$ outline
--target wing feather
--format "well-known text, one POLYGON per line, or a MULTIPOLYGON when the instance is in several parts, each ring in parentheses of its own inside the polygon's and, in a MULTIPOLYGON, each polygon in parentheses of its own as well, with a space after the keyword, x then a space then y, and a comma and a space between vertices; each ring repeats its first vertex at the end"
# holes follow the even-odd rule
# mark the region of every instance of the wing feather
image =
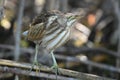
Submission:
POLYGON ((44 23, 41 23, 37 24, 33 26, 32 25, 28 31, 28 39, 32 41, 41 40, 44 35, 45 30, 45 26, 44 23))

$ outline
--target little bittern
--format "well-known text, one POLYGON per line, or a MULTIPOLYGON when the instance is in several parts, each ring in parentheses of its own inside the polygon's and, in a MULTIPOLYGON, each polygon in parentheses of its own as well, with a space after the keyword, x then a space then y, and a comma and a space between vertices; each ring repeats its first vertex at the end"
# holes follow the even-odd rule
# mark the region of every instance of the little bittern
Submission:
POLYGON ((39 45, 46 49, 52 56, 53 62, 54 63, 52 67, 53 68, 58 68, 58 66, 55 58, 53 52, 54 50, 62 45, 66 42, 67 42, 70 36, 71 32, 71 30, 70 30, 73 25, 80 17, 79 15, 74 14, 70 13, 64 14, 58 11, 52 10, 54 11, 50 11, 43 13, 42 13, 34 19, 32 23, 30 24, 30 28, 22 34, 24 35, 28 38, 26 39, 33 41, 36 45, 36 51, 35 55, 34 62, 37 62, 37 57, 39 45))

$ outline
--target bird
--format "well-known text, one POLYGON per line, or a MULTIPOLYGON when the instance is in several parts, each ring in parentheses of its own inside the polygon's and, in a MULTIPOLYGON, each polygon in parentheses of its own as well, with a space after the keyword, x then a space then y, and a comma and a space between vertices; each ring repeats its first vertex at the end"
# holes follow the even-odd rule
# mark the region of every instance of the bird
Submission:
POLYGON ((35 18, 34 18, 32 22, 29 26, 30 26, 29 29, 23 32, 23 35, 26 36, 27 39, 34 42, 36 45, 35 49, 35 53, 34 62, 33 62, 35 65, 38 64, 37 59, 37 57, 39 46, 41 46, 45 49, 51 54, 53 62, 53 66, 50 68, 54 69, 58 69, 58 65, 55 58, 54 53, 53 53, 55 49, 61 46, 66 43, 69 39, 70 35, 72 32, 71 33, 71 28, 75 23, 77 21, 80 19, 80 15, 78 14, 66 13, 66 14, 61 12, 57 10, 52 10, 50 11, 42 12, 35 18))

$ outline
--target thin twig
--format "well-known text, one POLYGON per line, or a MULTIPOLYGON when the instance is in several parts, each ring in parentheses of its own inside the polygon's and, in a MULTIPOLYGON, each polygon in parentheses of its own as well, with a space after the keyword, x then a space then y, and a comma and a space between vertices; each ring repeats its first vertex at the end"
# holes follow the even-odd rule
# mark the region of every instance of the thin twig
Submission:
POLYGON ((17 25, 15 36, 15 51, 14 56, 15 54, 14 58, 17 62, 19 60, 20 50, 20 46, 21 34, 22 20, 23 15, 24 7, 25 0, 19 0, 20 2, 18 14, 17 25))
MULTIPOLYGON (((118 0, 111 0, 111 1, 113 5, 114 10, 116 18, 117 23, 118 21, 117 26, 117 31, 116 29, 117 33, 117 39, 118 43, 117 46, 117 50, 118 54, 116 55, 120 56, 120 1, 118 0)), ((120 58, 117 58, 116 61, 116 67, 120 68, 120 58)), ((120 78, 119 74, 118 73, 117 77, 120 78)))
MULTIPOLYGON (((5 65, 5 67, 1 66, 0 67, 0 71, 3 72, 10 72, 15 74, 19 74, 28 76, 41 77, 49 79, 56 79, 56 75, 54 74, 47 73, 41 72, 40 73, 38 72, 25 70, 17 68, 6 67, 5 65)), ((67 77, 61 76, 57 76, 57 79, 60 80, 76 80, 78 79, 67 77)))
MULTIPOLYGON (((25 52, 27 52, 31 54, 34 53, 34 49, 32 48, 20 48, 20 51, 25 52)), ((0 48, 8 49, 13 50, 14 50, 14 46, 10 45, 4 45, 0 44, 0 48)))
POLYGON ((4 8, 5 0, 0 0, 0 20, 3 18, 4 14, 4 8))
MULTIPOLYGON (((69 52, 72 52, 70 54, 74 53, 75 55, 79 53, 92 53, 90 52, 94 53, 92 52, 97 53, 102 53, 110 55, 117 58, 120 58, 120 54, 119 56, 118 53, 114 51, 109 50, 104 48, 92 48, 86 47, 83 47, 79 48, 73 48, 75 49, 71 48, 73 49, 69 48, 69 52)), ((31 53, 31 55, 34 51, 34 49, 32 48, 20 48, 21 51, 31 53)), ((4 45, 0 44, 0 48, 9 49, 13 50, 15 48, 11 45, 4 45)), ((64 49, 58 49, 54 52, 65 52, 68 50, 64 49)))
POLYGON ((102 48, 98 47, 100 48, 92 48, 86 47, 82 47, 80 48, 73 48, 75 49, 69 48, 70 52, 75 54, 82 53, 92 53, 90 52, 95 53, 102 53, 110 55, 117 58, 120 58, 120 55, 117 54, 119 53, 111 50, 109 50, 105 48, 100 47, 102 48))
POLYGON ((117 72, 120 73, 120 68, 117 68, 112 66, 99 63, 94 62, 89 60, 83 60, 80 58, 79 58, 68 56, 59 55, 55 55, 56 59, 66 60, 67 61, 74 62, 78 62, 88 65, 96 67, 101 69, 108 70, 113 72, 117 72))
MULTIPOLYGON (((25 63, 20 63, 13 61, 0 59, 0 63, 1 67, 0 65, 0 71, 7 72, 11 72, 17 74, 22 74, 26 75, 24 74, 31 76, 41 77, 45 77, 46 76, 41 76, 41 72, 48 73, 54 73, 54 69, 53 71, 52 69, 45 66, 41 66, 40 68, 38 66, 34 66, 33 70, 34 69, 35 70, 39 70, 40 69, 40 73, 36 73, 32 71, 32 72, 27 71, 31 69, 31 64, 25 63)), ((63 76, 63 75, 66 76, 78 79, 87 80, 114 80, 116 79, 111 79, 107 78, 94 75, 90 74, 83 73, 75 71, 65 69, 59 68, 60 75, 63 76)), ((48 76, 47 77, 51 76, 47 74, 48 76)), ((62 80, 66 80, 64 79, 59 79, 62 80)), ((44 74, 42 73, 42 75, 46 75, 44 74)))
MULTIPOLYGON (((55 54, 56 59, 64 60, 72 62, 78 62, 82 63, 86 65, 88 65, 102 69, 107 70, 114 72, 120 73, 120 68, 117 68, 112 66, 99 63, 94 62, 89 60, 84 60, 84 61, 75 57, 67 56, 66 56, 55 54)), ((32 54, 34 51, 34 49, 26 49, 28 48, 24 49, 26 48, 21 48, 21 51, 28 52, 30 52, 32 54)), ((3 45, 5 46, 0 45, 0 47, 4 48, 13 49, 15 48, 11 46, 7 46, 3 45)), ((103 48, 103 53, 105 51, 103 48)), ((86 49, 83 50, 83 51, 84 52, 86 49)), ((87 50, 90 51, 90 49, 87 50)), ((94 51, 94 49, 91 50, 94 51)), ((113 53, 115 52, 110 52, 113 53)), ((8 54, 11 55, 13 54, 8 54)), ((101 48, 100 50, 102 50, 101 48)), ((6 55, 7 55, 7 54, 6 53, 6 55)))
MULTIPOLYGON (((14 60, 17 61, 19 60, 20 52, 20 48, 21 34, 22 20, 24 10, 25 0, 19 0, 20 3, 18 13, 17 26, 15 36, 15 47, 14 56, 14 60)), ((17 74, 15 77, 15 80, 19 80, 17 74)))

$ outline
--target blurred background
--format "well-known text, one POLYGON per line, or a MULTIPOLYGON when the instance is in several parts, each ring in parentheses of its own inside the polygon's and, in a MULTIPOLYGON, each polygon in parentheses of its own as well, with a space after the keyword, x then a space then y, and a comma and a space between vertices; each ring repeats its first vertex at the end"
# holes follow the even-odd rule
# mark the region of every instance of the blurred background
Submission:
MULTIPOLYGON (((81 72, 93 74, 105 77, 114 78, 120 80, 120 13, 120 7, 119 5, 120 1, 118 0, 0 0, 0 57, 1 59, 14 60, 19 62, 32 63, 33 61, 35 44, 33 42, 29 41, 24 37, 22 36, 22 32, 28 29, 29 25, 32 21, 32 19, 43 11, 47 10, 58 10, 64 13, 70 12, 74 13, 77 12, 81 13, 81 11, 84 11, 84 17, 81 18, 76 24, 72 30, 73 33, 72 33, 69 41, 64 45, 57 49, 54 53, 56 57, 59 67, 67 69, 69 69, 81 72)), ((48 66, 52 66, 52 61, 51 56, 40 48, 38 57, 38 61, 43 64, 48 66)), ((0 80, 13 80, 15 75, 11 73, 1 73, 0 71, 0 80)), ((49 79, 43 78, 38 78, 27 76, 19 75, 20 80, 31 80, 35 79, 43 80, 47 80, 49 79)))

